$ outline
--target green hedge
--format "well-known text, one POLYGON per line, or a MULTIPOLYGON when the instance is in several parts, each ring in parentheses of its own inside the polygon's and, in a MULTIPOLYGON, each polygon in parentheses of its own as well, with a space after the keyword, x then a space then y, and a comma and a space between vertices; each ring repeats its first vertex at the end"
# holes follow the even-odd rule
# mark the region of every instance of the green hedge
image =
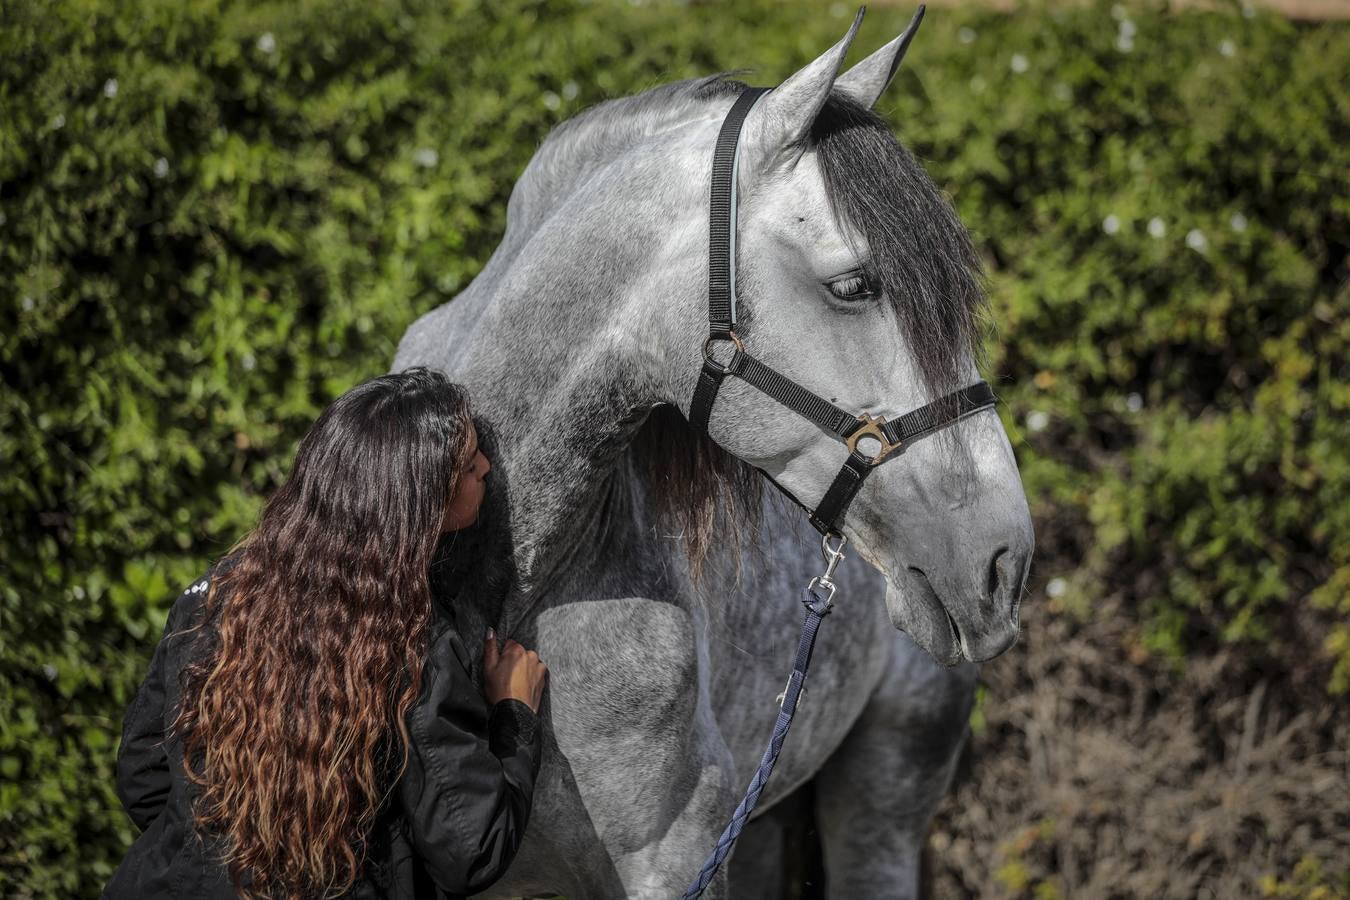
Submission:
MULTIPOLYGON (((677 78, 750 65, 755 83, 774 83, 840 37, 853 8, 750 2, 713 6, 500 2, 313 2, 260 5, 192 0, 132 2, 11 3, 0 21, 0 832, 0 894, 16 897, 95 894, 133 835, 111 789, 120 715, 139 681, 173 595, 246 529, 286 470, 295 441, 331 397, 387 367, 399 336, 415 316, 451 298, 478 272, 500 236, 510 186, 550 127, 590 104, 677 78)), ((1262 14, 1158 12, 1100 8, 1016 15, 934 9, 881 109, 949 191, 991 265, 997 321, 993 370, 1041 538, 1035 589, 1066 614, 1087 615, 1101 591, 1123 592, 1137 612, 1139 651, 1175 657, 1234 642, 1270 666, 1307 669, 1335 692, 1350 686, 1350 377, 1350 309, 1346 289, 1350 30, 1340 24, 1301 29, 1262 14)), ((909 8, 873 8, 854 60, 900 30, 909 8)))

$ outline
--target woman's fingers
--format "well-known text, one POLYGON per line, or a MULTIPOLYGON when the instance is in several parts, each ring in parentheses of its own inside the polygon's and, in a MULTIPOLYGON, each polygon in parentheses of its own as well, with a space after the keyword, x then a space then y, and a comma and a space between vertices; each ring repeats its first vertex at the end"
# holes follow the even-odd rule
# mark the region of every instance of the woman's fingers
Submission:
POLYGON ((496 666, 499 655, 499 650, 496 639, 494 629, 490 627, 486 630, 484 650, 484 668, 489 671, 496 666))
POLYGON ((528 649, 514 639, 508 638, 498 647, 493 631, 489 628, 484 650, 484 668, 490 671, 500 664, 508 669, 525 666, 547 673, 546 665, 535 650, 528 649))

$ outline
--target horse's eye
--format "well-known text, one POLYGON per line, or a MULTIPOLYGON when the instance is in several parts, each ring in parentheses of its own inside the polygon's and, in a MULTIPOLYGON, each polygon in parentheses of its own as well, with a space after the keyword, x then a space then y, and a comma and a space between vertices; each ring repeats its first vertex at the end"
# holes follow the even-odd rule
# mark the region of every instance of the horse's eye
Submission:
POLYGON ((864 272, 858 272, 828 283, 828 287, 833 295, 843 300, 854 301, 868 299, 874 296, 874 291, 864 272))

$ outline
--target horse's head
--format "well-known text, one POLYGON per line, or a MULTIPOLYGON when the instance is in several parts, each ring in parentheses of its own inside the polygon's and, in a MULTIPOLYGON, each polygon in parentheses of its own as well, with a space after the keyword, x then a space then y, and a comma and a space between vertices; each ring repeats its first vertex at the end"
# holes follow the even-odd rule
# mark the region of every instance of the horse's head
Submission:
MULTIPOLYGON (((756 102, 745 121, 739 150, 736 243, 739 325, 748 352, 844 410, 896 417, 977 380, 978 323, 985 303, 979 260, 962 225, 932 182, 870 107, 891 80, 916 25, 844 74, 838 72, 862 14, 842 41, 756 102)), ((850 508, 842 529, 862 555, 885 574, 890 619, 940 661, 987 660, 1007 649, 1017 638, 1019 603, 1033 548, 1033 530, 1015 459, 997 414, 988 407, 906 447, 869 476, 850 508)), ((708 433, 731 454, 768 472, 804 505, 816 508, 847 453, 837 438, 734 377, 722 385, 709 422, 708 433)), ((701 241, 685 239, 669 258, 672 269, 706 263, 707 225, 701 241)), ((702 342, 690 339, 678 361, 686 378, 674 391, 691 388, 702 342)), ((721 80, 703 88, 722 115, 741 85, 721 80)), ((701 316, 707 307, 681 304, 679 316, 701 316)), ((685 233, 697 229, 696 220, 675 225, 685 233)), ((702 167, 709 166, 708 144, 702 143, 702 167)), ((676 400, 688 410, 690 393, 676 400)))
MULTIPOLYGON (((847 454, 837 438, 736 378, 727 378, 712 408, 707 432, 729 455, 674 419, 669 406, 688 413, 708 331, 709 212, 712 148, 721 123, 744 85, 717 77, 667 85, 597 105, 554 129, 511 192, 506 236, 484 271, 456 302, 432 312, 408 330, 395 365, 435 363, 472 387, 482 414, 504 433, 498 476, 514 483, 512 511, 520 579, 541 578, 562 558, 579 508, 605 508, 590 496, 631 438, 666 470, 648 484, 660 503, 703 524, 684 533, 710 546, 709 510, 720 509, 722 485, 755 485, 746 462, 767 472, 805 506, 816 508, 847 454)), ((977 380, 978 321, 984 301, 979 261, 962 226, 931 181, 870 107, 891 80, 914 27, 841 76, 838 69, 860 23, 842 41, 757 101, 745 121, 739 148, 737 259, 740 331, 750 354, 842 409, 894 418, 977 380)), ((1032 526, 1012 451, 995 412, 986 408, 908 446, 872 472, 848 510, 843 529, 859 552, 886 576, 891 619, 941 662, 990 659, 1012 644, 1018 633, 1018 604, 1033 545, 1032 526)))

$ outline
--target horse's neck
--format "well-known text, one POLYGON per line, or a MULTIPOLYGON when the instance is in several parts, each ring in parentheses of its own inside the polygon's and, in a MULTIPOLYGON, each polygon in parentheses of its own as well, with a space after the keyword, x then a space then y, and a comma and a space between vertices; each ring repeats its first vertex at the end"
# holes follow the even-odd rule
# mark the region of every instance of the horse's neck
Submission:
MULTIPOLYGON (((624 190, 626 183, 617 183, 578 206, 566 227, 554 221, 531 234, 512 228, 485 269, 458 299, 418 320, 401 343, 395 366, 424 363, 438 366, 468 387, 478 414, 489 427, 494 472, 489 477, 489 500, 507 533, 511 572, 504 612, 533 600, 561 576, 585 569, 596 556, 604 524, 616 518, 615 505, 622 500, 631 526, 634 504, 631 478, 618 461, 653 405, 684 389, 664 383, 674 342, 670 304, 655 304, 644 280, 663 268, 653 263, 668 244, 667 230, 654 221, 650 194, 624 190), (628 224, 623 230, 612 228, 616 217, 628 224), (527 243, 539 252, 521 253, 527 243)), ((665 297, 699 290, 699 275, 688 274, 689 283, 662 283, 665 297)))
POLYGON ((631 391, 605 379, 614 374, 601 366, 587 375, 576 372, 555 377, 536 376, 520 384, 497 384, 485 390, 484 405, 493 410, 528 409, 526 416, 493 417, 499 509, 506 515, 513 584, 504 599, 503 622, 521 614, 564 577, 600 565, 617 538, 610 530, 630 528, 639 512, 629 469, 621 456, 646 413, 642 407, 629 407, 631 391))

